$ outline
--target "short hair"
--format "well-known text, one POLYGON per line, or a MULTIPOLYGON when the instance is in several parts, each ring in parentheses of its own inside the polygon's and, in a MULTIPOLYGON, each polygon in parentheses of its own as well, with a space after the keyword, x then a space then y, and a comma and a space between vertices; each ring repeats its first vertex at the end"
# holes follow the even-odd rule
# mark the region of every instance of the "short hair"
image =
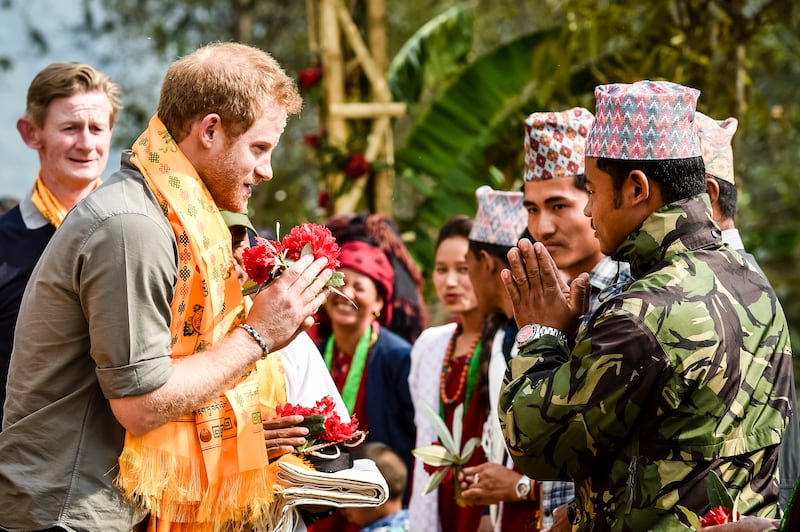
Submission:
POLYGON ((303 101, 294 82, 271 55, 262 50, 239 43, 210 43, 177 60, 169 67, 162 85, 157 114, 175 140, 179 143, 188 135, 193 121, 210 113, 216 113, 221 117, 223 127, 228 135, 235 138, 247 131, 273 103, 283 106, 290 115, 299 112, 303 101))
POLYGON ((701 156, 689 158, 656 160, 634 160, 605 158, 601 157, 597 158, 597 167, 611 176, 614 190, 619 192, 626 177, 634 170, 640 170, 650 179, 657 183, 665 203, 669 203, 697 195, 705 191, 705 167, 701 156))
POLYGON ((435 245, 435 249, 438 249, 441 243, 446 240, 451 238, 458 237, 468 238, 473 225, 473 220, 469 217, 465 215, 456 215, 448 220, 440 229, 435 245))
POLYGON ((407 468, 405 464, 398 454, 385 444, 380 442, 368 442, 353 450, 353 458, 366 458, 373 461, 386 481, 389 493, 388 500, 395 500, 403 497, 405 491, 408 475, 407 468))
POLYGON ((510 267, 507 255, 512 248, 512 246, 507 246, 496 244, 492 244, 473 240, 469 240, 469 250, 479 257, 480 251, 485 251, 499 260, 507 267, 510 267))
POLYGON ((718 184, 719 190, 719 194, 717 202, 721 215, 726 219, 734 219, 737 212, 738 194, 737 190, 734 184, 709 174, 718 184))
POLYGON ((25 116, 35 125, 41 128, 44 124, 48 109, 53 100, 60 98, 67 98, 78 94, 98 91, 106 94, 111 105, 110 126, 114 126, 118 114, 122 107, 121 102, 121 89, 108 75, 87 64, 74 62, 68 63, 53 63, 42 70, 34 77, 28 89, 25 116))
POLYGON ((581 173, 573 176, 573 184, 576 189, 583 191, 588 193, 587 186, 586 177, 585 173, 581 173))

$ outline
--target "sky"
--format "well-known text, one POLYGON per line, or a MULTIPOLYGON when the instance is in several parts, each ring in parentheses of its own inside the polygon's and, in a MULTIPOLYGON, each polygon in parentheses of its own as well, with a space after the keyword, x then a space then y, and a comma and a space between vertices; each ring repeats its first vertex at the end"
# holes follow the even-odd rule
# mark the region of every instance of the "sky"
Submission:
MULTIPOLYGON (((11 9, 0 9, 0 56, 11 57, 14 66, 9 70, 0 70, 0 172, 0 197, 9 196, 21 199, 32 187, 37 175, 39 164, 37 153, 24 144, 16 129, 16 120, 24 114, 27 90, 30 82, 39 71, 51 63, 76 61, 90 63, 107 73, 123 87, 123 106, 126 99, 126 74, 137 71, 139 66, 131 67, 131 58, 123 58, 107 66, 98 64, 100 54, 114 54, 114 42, 108 39, 84 48, 79 46, 73 29, 80 21, 80 0, 29 0, 25 2, 14 2, 11 9), (26 20, 30 21, 45 34, 50 50, 44 55, 27 40, 25 32, 26 20)), ((118 168, 120 149, 113 145, 104 177, 107 177, 118 168)), ((153 73, 157 78, 163 75, 164 68, 145 59, 146 67, 139 70, 153 73)))

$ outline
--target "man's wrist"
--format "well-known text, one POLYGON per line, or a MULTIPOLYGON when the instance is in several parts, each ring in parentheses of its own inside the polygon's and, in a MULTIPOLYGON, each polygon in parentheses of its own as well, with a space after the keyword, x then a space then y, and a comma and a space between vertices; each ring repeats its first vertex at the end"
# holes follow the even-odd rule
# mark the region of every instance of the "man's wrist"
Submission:
POLYGON ((522 475, 515 485, 515 492, 518 500, 530 500, 531 497, 532 485, 531 479, 526 475, 522 475))
POLYGON ((556 337, 561 342, 565 344, 569 342, 567 335, 562 331, 556 328, 533 323, 529 323, 522 326, 519 330, 516 336, 516 344, 518 348, 524 347, 546 335, 551 335, 556 337))
POLYGON ((269 355, 270 349, 264 339, 256 329, 246 323, 241 323, 240 327, 247 332, 250 337, 258 344, 262 351, 262 355, 261 358, 264 359, 269 355))

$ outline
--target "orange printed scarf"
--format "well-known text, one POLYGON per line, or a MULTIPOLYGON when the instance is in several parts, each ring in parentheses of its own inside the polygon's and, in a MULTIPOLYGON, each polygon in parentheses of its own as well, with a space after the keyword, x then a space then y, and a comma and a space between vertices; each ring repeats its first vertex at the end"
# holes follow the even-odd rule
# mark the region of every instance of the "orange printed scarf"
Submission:
MULTIPOLYGON (((241 382, 214 401, 143 436, 126 435, 117 484, 127 496, 151 512, 151 529, 209 531, 260 521, 268 511, 273 496, 263 435, 259 402, 259 373, 254 368, 241 382)), ((172 358, 185 357, 206 349, 222 338, 245 318, 245 304, 233 265, 230 234, 208 190, 159 119, 153 116, 148 128, 134 144, 131 161, 140 170, 170 222, 176 236, 179 260, 178 277, 171 307, 172 358)), ((276 394, 272 401, 285 402, 284 384, 276 394)))
MULTIPOLYGON (((58 228, 62 222, 68 211, 63 205, 47 187, 41 177, 41 173, 39 173, 32 192, 32 202, 46 220, 55 227, 58 228)), ((96 189, 101 183, 100 178, 97 178, 92 189, 96 189)))

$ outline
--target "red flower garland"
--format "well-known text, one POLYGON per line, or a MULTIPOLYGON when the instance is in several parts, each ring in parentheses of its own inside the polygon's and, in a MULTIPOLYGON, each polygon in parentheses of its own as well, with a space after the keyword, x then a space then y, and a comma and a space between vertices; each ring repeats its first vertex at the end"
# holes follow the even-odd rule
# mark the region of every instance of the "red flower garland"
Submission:
POLYGON ((358 429, 358 420, 354 414, 349 423, 342 422, 341 418, 335 409, 335 404, 331 396, 327 395, 316 402, 315 407, 306 407, 289 403, 276 406, 277 416, 301 415, 305 417, 314 416, 325 416, 325 432, 314 443, 321 441, 331 442, 341 442, 346 441, 355 436, 358 429))

